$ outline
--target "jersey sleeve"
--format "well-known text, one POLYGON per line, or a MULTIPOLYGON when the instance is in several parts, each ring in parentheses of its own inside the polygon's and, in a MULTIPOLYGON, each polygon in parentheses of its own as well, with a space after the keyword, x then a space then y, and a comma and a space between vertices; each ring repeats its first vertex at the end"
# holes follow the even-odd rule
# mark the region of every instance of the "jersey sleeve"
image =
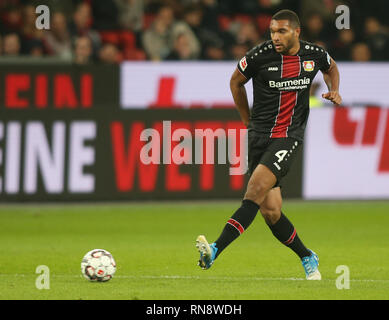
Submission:
POLYGON ((321 48, 318 59, 319 64, 319 68, 320 70, 325 72, 326 71, 330 68, 331 62, 331 58, 329 54, 326 50, 322 49, 321 48))
POLYGON ((253 59, 254 51, 257 49, 255 48, 246 53, 247 54, 243 57, 242 57, 238 63, 237 67, 241 74, 247 79, 251 79, 255 74, 255 70, 259 70, 256 68, 255 64, 258 64, 257 59, 253 59))
POLYGON ((254 75, 254 69, 252 63, 250 63, 248 58, 246 54, 240 61, 239 60, 237 67, 241 74, 247 79, 249 79, 253 77, 254 75))

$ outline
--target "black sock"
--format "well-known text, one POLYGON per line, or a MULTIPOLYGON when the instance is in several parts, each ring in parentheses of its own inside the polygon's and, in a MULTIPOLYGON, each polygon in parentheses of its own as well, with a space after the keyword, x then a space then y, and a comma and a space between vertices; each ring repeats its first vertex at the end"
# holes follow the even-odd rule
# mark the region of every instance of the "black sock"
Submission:
POLYGON ((244 199, 241 206, 233 215, 228 221, 219 237, 215 242, 217 249, 216 257, 233 241, 247 229, 254 219, 259 209, 259 205, 254 202, 250 200, 244 199))
POLYGON ((308 256, 312 253, 307 249, 299 238, 293 225, 281 211, 280 219, 273 225, 269 225, 269 227, 276 238, 285 245, 290 248, 301 258, 308 256))

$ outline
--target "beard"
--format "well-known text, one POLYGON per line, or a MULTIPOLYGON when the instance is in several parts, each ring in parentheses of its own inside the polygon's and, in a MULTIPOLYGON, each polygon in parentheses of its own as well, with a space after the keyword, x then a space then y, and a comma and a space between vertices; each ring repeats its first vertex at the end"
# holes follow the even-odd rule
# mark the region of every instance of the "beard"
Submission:
POLYGON ((294 44, 292 40, 290 40, 283 48, 282 52, 280 53, 284 54, 287 54, 293 46, 294 44))
MULTIPOLYGON (((289 51, 295 46, 296 42, 295 43, 294 39, 290 39, 286 44, 280 44, 281 46, 278 50, 276 49, 277 52, 284 55, 288 55, 289 51)), ((273 44, 274 46, 274 43, 273 44)))

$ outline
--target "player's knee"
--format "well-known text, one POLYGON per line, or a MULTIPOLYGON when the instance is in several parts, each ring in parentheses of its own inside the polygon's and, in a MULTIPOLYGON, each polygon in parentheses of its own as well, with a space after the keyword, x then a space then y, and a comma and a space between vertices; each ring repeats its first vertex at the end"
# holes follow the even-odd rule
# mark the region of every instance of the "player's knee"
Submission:
POLYGON ((255 184, 249 184, 246 191, 244 198, 255 202, 259 204, 260 203, 262 202, 268 191, 265 185, 261 183, 257 183, 255 184))
POLYGON ((268 225, 272 225, 276 223, 278 220, 280 216, 281 212, 281 207, 277 205, 271 206, 267 206, 261 205, 260 208, 261 215, 262 215, 268 225))

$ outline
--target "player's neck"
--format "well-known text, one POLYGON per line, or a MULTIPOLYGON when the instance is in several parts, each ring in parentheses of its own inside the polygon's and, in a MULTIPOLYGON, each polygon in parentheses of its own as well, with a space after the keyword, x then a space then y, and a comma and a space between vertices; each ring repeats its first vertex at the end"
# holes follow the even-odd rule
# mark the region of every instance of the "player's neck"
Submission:
POLYGON ((299 52, 300 48, 300 41, 297 41, 295 45, 291 48, 289 49, 287 53, 283 54, 286 55, 295 55, 299 52))

